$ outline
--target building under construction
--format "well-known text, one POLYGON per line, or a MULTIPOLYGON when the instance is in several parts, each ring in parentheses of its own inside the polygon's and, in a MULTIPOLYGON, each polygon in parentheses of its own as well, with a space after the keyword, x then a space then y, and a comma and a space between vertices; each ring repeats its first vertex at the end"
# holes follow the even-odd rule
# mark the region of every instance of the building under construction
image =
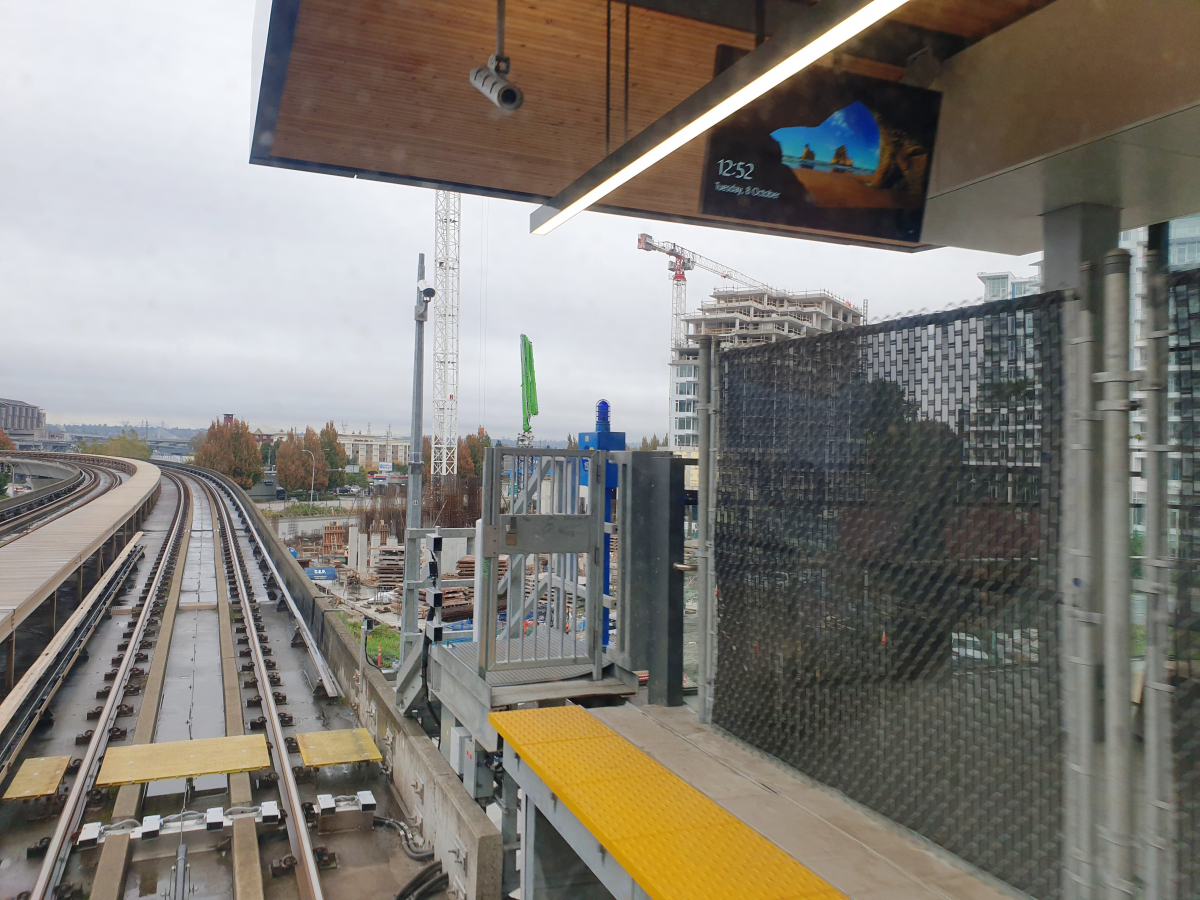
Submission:
MULTIPOLYGON (((762 287, 720 288, 691 315, 681 318, 689 336, 712 335, 719 348, 740 347, 828 333, 864 324, 864 311, 842 298, 824 290, 794 293, 762 287)), ((699 419, 697 413, 699 348, 696 342, 686 339, 672 348, 670 363, 671 414, 668 435, 670 449, 685 455, 693 455, 699 444, 699 419)))

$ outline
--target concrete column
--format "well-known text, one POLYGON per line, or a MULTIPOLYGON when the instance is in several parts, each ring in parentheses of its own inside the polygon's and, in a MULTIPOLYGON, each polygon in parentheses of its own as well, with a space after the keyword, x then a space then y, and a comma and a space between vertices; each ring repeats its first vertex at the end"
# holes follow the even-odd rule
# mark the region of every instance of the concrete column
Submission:
POLYGON ((1077 204, 1043 214, 1044 255, 1043 268, 1043 286, 1045 290, 1081 290, 1083 286, 1081 266, 1089 263, 1097 274, 1107 252, 1117 247, 1120 227, 1119 223, 1120 211, 1115 208, 1093 204, 1077 204))

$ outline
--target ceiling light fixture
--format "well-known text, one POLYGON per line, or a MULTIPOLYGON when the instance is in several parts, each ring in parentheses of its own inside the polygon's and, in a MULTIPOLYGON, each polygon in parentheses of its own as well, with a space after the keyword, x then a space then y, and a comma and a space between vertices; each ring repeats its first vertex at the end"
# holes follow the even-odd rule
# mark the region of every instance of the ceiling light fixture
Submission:
POLYGON ((904 5, 909 0, 826 0, 799 14, 787 29, 755 50, 601 162, 531 215, 531 233, 544 236, 689 142, 904 5))

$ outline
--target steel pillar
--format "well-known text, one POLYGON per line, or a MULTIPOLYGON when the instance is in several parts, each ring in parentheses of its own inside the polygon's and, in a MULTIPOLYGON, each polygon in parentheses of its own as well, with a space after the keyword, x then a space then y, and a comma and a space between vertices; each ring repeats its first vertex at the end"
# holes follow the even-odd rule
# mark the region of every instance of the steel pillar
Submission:
POLYGON ((1118 248, 1106 254, 1104 266, 1104 371, 1093 376, 1101 384, 1103 398, 1096 406, 1102 417, 1104 493, 1102 511, 1103 544, 1102 577, 1104 651, 1105 825, 1101 833, 1105 845, 1103 876, 1105 898, 1123 900, 1134 895, 1132 832, 1132 766, 1130 620, 1131 608, 1130 545, 1129 358, 1129 252, 1118 248))
POLYGON ((1143 700, 1144 722, 1144 897, 1148 900, 1173 897, 1171 874, 1174 870, 1172 785, 1171 688, 1167 670, 1170 576, 1171 564, 1168 540, 1167 405, 1168 353, 1167 266, 1167 226, 1163 224, 1150 227, 1147 273, 1146 321, 1147 331, 1147 367, 1140 388, 1144 393, 1146 457, 1144 475, 1147 485, 1143 577, 1140 587, 1147 595, 1145 669, 1143 700))

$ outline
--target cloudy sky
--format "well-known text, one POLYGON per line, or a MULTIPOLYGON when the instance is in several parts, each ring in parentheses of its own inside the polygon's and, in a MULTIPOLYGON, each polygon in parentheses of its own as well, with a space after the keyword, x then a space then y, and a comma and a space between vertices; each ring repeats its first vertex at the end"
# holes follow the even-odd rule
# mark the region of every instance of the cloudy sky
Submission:
MULTIPOLYGON (((264 429, 335 421, 352 429, 409 431, 413 327, 411 312, 417 253, 433 254, 433 192, 248 165, 253 0, 210 0, 196 5, 146 0, 0 0, 0 373, 0 395, 39 404, 53 423, 136 423, 201 426, 230 411, 264 429)), ((595 400, 605 396, 614 406, 614 424, 634 437, 666 431, 670 284, 663 256, 636 251, 639 231, 681 244, 769 283, 792 290, 826 288, 857 303, 869 297, 871 317, 939 307, 981 295, 978 271, 1029 273, 1031 260, 951 249, 909 255, 586 213, 547 237, 528 236, 529 205, 463 196, 460 430, 483 425, 494 435, 515 436, 520 427, 518 340, 524 332, 534 341, 541 411, 534 433, 552 439, 590 427, 595 400)), ((691 307, 712 289, 716 279, 698 271, 689 279, 691 307)))

